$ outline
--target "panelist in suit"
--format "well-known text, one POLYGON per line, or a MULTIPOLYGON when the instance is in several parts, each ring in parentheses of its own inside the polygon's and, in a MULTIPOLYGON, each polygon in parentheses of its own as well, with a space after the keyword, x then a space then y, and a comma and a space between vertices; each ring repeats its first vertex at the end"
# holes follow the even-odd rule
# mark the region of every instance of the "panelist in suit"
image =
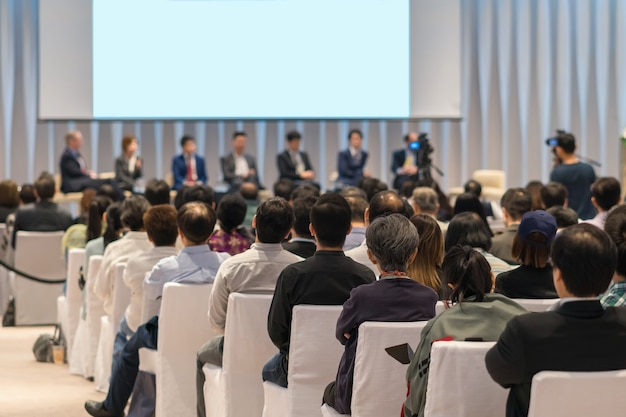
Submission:
POLYGON ((182 153, 174 157, 172 161, 172 170, 174 183, 172 189, 177 190, 183 185, 193 186, 194 185, 202 185, 206 183, 207 178, 204 158, 196 154, 196 146, 195 139, 189 135, 184 135, 181 139, 180 143, 182 149, 182 153))
POLYGON ((128 191, 132 191, 136 180, 142 177, 143 160, 137 155, 138 146, 136 137, 129 135, 125 135, 122 140, 122 155, 115 160, 115 179, 121 189, 128 191))
POLYGON ((277 156, 277 162, 279 174, 279 179, 290 179, 297 185, 304 183, 309 183, 314 185, 319 188, 319 184, 314 183, 315 173, 306 152, 299 150, 301 138, 301 134, 296 131, 292 131, 287 134, 286 139, 287 149, 277 156))
POLYGON ((75 130, 67 133, 65 138, 66 140, 66 148, 63 153, 60 160, 61 184, 61 190, 63 193, 80 192, 88 188, 98 189, 102 184, 110 184, 114 189, 118 200, 122 200, 124 196, 116 182, 109 179, 98 179, 95 172, 88 170, 85 161, 80 152, 83 142, 83 137, 81 131, 75 130))
POLYGON ((615 245, 605 232, 590 224, 578 224, 563 230, 556 238, 552 246, 553 280, 557 293, 561 299, 550 311, 521 315, 510 320, 495 346, 485 356, 487 369, 494 381, 506 388, 510 388, 506 409, 506 417, 523 417, 528 415, 532 377, 542 370, 580 372, 603 371, 626 369, 626 309, 613 307, 603 308, 598 297, 608 288, 616 267, 617 253, 615 245))
POLYGON ((393 186, 396 190, 400 190, 402 186, 406 181, 418 179, 418 173, 419 169, 416 152, 410 149, 410 144, 418 142, 418 136, 416 132, 411 132, 404 136, 404 141, 405 145, 404 149, 394 151, 392 157, 392 171, 395 175, 393 186))
POLYGON ((243 183, 253 183, 259 190, 264 188, 260 183, 258 175, 256 160, 252 155, 245 153, 246 141, 247 137, 246 132, 238 131, 233 134, 232 143, 233 151, 227 155, 220 158, 221 167, 223 175, 224 181, 230 185, 232 191, 237 191, 243 183))
POLYGON ((348 135, 349 146, 346 150, 339 152, 337 165, 338 175, 337 180, 341 187, 346 186, 357 186, 360 178, 369 176, 369 172, 364 169, 368 157, 368 153, 362 149, 362 140, 363 136, 361 131, 357 129, 352 129, 348 135))

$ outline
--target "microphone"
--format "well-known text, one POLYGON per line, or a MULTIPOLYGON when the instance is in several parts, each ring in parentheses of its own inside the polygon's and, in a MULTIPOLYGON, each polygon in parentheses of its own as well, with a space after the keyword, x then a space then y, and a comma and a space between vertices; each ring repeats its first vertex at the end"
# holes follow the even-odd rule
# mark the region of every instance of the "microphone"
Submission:
POLYGON ((587 158, 580 155, 576 154, 576 157, 584 162, 588 163, 594 166, 601 168, 602 166, 603 165, 599 162, 590 158, 587 158))

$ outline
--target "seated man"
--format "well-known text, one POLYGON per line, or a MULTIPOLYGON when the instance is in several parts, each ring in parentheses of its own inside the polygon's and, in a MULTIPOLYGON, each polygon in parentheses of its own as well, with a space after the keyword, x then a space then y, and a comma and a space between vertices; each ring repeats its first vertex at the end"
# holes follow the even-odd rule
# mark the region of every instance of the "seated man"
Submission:
POLYGON ((162 180, 152 179, 147 182, 144 193, 144 197, 147 199, 151 206, 166 204, 170 204, 170 188, 166 181, 162 180))
POLYGON ((260 184, 257 169, 256 159, 251 155, 245 153, 246 140, 247 136, 245 132, 238 131, 233 134, 232 144, 233 152, 220 158, 221 167, 223 175, 224 181, 230 185, 232 191, 237 191, 243 183, 252 183, 259 189, 265 188, 260 184))
POLYGON ((71 226, 73 222, 70 214, 64 210, 60 209, 56 203, 52 202, 55 192, 55 185, 54 178, 49 173, 44 173, 35 181, 35 191, 38 201, 32 205, 26 205, 18 209, 15 213, 15 218, 12 236, 12 247, 15 248, 17 231, 39 231, 43 232, 52 231, 64 231, 71 226))
POLYGON ((413 210, 415 214, 425 214, 436 220, 444 236, 448 226, 448 224, 437 219, 437 214, 439 211, 440 206, 439 201, 439 197, 434 189, 427 187, 417 187, 413 190, 411 198, 413 210))
POLYGON ((516 235, 523 215, 527 212, 531 211, 532 205, 532 200, 530 195, 524 188, 509 188, 503 195, 500 202, 502 210, 504 224, 506 229, 492 238, 492 246, 490 252, 495 256, 505 261, 510 264, 517 264, 520 262, 512 256, 512 249, 513 241, 516 235))
POLYGON ((172 164, 173 184, 172 189, 177 190, 183 185, 191 186, 198 185, 202 185, 206 183, 208 179, 206 171, 204 158, 196 154, 196 146, 195 139, 189 135, 184 135, 181 139, 180 144, 183 152, 172 159, 172 164))
POLYGON ((292 203, 295 219, 291 232, 292 237, 290 241, 282 243, 283 248, 294 254, 304 258, 309 258, 316 252, 316 243, 310 231, 310 213, 318 198, 312 195, 309 195, 293 199, 292 203))
POLYGON ((610 177, 600 177, 591 187, 591 201, 597 212, 596 216, 593 218, 583 222, 591 224, 601 229, 604 229, 604 224, 609 213, 612 208, 620 203, 621 195, 621 187, 619 182, 616 178, 610 177))
POLYGON ((607 288, 615 270, 617 255, 615 245, 606 233, 592 225, 581 224, 567 228, 557 236, 552 248, 553 278, 560 300, 551 311, 521 315, 510 320, 495 346, 489 350, 485 358, 487 369, 495 382, 510 390, 506 410, 506 417, 523 417, 528 415, 532 377, 542 370, 581 372, 626 369, 626 310, 612 307, 604 310, 598 298, 607 288))
POLYGON ((348 298, 352 289, 362 284, 375 282, 375 275, 370 269, 345 256, 342 250, 345 238, 350 230, 350 207, 343 197, 336 194, 326 194, 321 196, 311 210, 311 232, 317 243, 317 251, 311 258, 286 267, 279 276, 268 316, 268 330, 271 340, 280 351, 265 364, 262 374, 263 380, 272 382, 283 387, 287 387, 288 359, 293 306, 301 304, 320 305, 342 305, 348 298))
MULTIPOLYGON (((179 233, 185 247, 178 255, 162 259, 145 279, 144 293, 147 299, 160 300, 165 282, 175 282, 191 284, 205 284, 212 283, 220 265, 229 255, 212 252, 206 243, 215 226, 216 220, 215 210, 203 203, 187 203, 178 211, 177 222, 179 233)), ((139 360, 139 349, 143 347, 156 349, 158 336, 158 313, 147 322, 138 327, 137 331, 125 345, 119 362, 111 376, 108 394, 104 402, 89 401, 85 402, 85 408, 90 415, 103 417, 124 415, 124 409, 132 392, 138 372, 139 360)))
POLYGON ((315 173, 306 152, 300 150, 301 133, 295 131, 290 131, 286 137, 286 150, 277 156, 277 162, 279 174, 279 179, 289 179, 293 181, 296 186, 305 183, 313 184, 319 189, 319 184, 313 182, 315 178, 315 173))
POLYGON ((368 153, 362 149, 362 144, 363 136, 361 131, 357 129, 352 129, 348 134, 349 147, 346 150, 339 152, 337 165, 338 175, 337 181, 340 187, 349 186, 357 186, 362 177, 369 177, 369 172, 364 169, 368 157, 368 153))
POLYGON ((362 196, 346 196, 342 194, 350 206, 351 210, 351 231, 347 236, 343 248, 344 252, 357 247, 362 244, 365 239, 366 228, 364 223, 365 215, 368 205, 367 201, 362 196))
POLYGON ((419 169, 417 158, 417 152, 412 149, 412 144, 415 145, 418 141, 418 136, 416 132, 411 132, 404 136, 404 149, 394 151, 392 155, 392 167, 391 169, 395 176, 393 183, 393 188, 400 191, 405 181, 417 181, 419 169))
POLYGON ((197 359, 197 410, 198 416, 205 416, 205 407, 203 390, 205 378, 202 368, 205 363, 210 363, 218 366, 222 366, 225 326, 226 322, 229 294, 235 292, 273 293, 279 275, 286 266, 303 259, 283 249, 280 243, 289 233, 294 221, 293 211, 289 204, 283 198, 272 198, 259 206, 253 221, 253 227, 257 230, 256 241, 249 250, 244 253, 234 256, 224 261, 216 276, 209 303, 209 324, 222 335, 214 338, 200 348, 197 359))
POLYGON ((601 298, 601 303, 603 307, 615 307, 626 306, 626 237, 623 232, 626 228, 626 205, 620 205, 611 211, 606 220, 604 227, 605 231, 616 245, 618 252, 618 257, 616 269, 610 287, 601 298))

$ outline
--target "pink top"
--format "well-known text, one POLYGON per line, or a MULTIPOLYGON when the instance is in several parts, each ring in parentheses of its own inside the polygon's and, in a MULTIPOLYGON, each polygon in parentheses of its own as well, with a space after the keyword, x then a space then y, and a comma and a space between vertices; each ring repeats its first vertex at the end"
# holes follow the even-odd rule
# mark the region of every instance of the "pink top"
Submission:
POLYGON ((236 231, 229 233, 222 230, 218 230, 213 233, 209 239, 209 246, 213 251, 220 252, 226 252, 231 255, 235 255, 244 252, 250 248, 250 244, 248 239, 236 231))

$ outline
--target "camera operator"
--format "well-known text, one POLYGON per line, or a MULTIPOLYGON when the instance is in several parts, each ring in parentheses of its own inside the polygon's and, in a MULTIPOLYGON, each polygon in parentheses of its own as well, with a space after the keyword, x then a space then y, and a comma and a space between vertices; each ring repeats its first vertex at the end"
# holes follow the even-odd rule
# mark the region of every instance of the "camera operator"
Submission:
POLYGON ((392 171, 395 175, 393 186, 396 190, 401 190, 403 184, 408 181, 416 181, 422 179, 421 177, 430 177, 429 169, 430 161, 428 157, 432 152, 432 148, 427 137, 427 134, 423 133, 419 135, 413 131, 404 136, 405 148, 393 152, 392 163, 392 171), (421 170, 424 175, 419 175, 421 170))

